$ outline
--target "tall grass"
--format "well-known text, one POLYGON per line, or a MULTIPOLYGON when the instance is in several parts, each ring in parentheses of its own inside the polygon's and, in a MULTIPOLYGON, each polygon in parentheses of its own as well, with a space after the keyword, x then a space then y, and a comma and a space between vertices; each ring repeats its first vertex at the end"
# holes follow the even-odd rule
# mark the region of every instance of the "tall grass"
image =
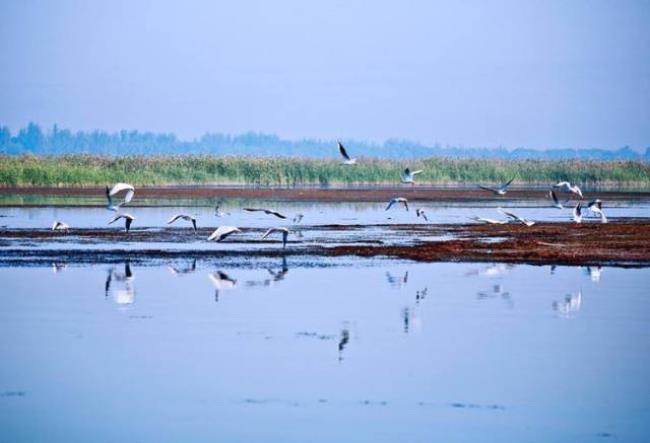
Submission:
POLYGON ((450 184, 454 183, 503 182, 515 177, 519 182, 539 183, 563 180, 592 185, 610 184, 650 188, 650 163, 634 161, 557 161, 535 160, 481 160, 434 158, 405 162, 401 161, 361 159, 357 166, 342 166, 335 160, 199 156, 146 156, 114 157, 71 155, 51 157, 19 156, 0 156, 0 186, 84 186, 101 185, 123 181, 138 185, 205 184, 233 184, 290 186, 304 184, 368 184, 395 183, 406 166, 425 171, 416 177, 420 183, 450 184))

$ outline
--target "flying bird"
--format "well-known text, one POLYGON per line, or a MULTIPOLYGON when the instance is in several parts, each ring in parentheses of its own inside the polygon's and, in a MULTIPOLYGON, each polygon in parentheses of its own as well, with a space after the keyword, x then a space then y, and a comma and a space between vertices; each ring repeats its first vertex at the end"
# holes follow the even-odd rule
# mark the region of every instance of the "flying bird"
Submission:
POLYGON ((599 198, 595 200, 588 203, 588 208, 591 212, 599 215, 602 223, 607 223, 607 219, 602 209, 602 202, 599 198))
POLYGON ((406 168, 403 173, 401 177, 402 184, 403 183, 408 184, 414 184, 414 176, 424 171, 420 170, 412 171, 408 168, 406 168))
POLYGON ((507 193, 507 189, 509 185, 513 182, 514 178, 514 177, 504 184, 496 188, 487 187, 482 185, 478 185, 478 187, 484 190, 490 191, 496 195, 504 195, 507 193))
POLYGON ((118 211, 121 206, 126 204, 130 202, 134 195, 134 188, 132 185, 125 183, 116 183, 111 189, 106 185, 107 210, 118 211), (112 197, 121 192, 126 191, 124 201, 116 205, 113 204, 112 197))
POLYGON ((135 217, 129 214, 125 213, 119 213, 107 224, 111 224, 122 218, 124 218, 125 222, 125 232, 129 232, 132 223, 135 219, 135 217))
POLYGON ((171 224, 180 219, 187 221, 192 223, 195 234, 197 231, 196 218, 193 217, 189 215, 183 214, 177 214, 168 221, 167 224, 171 224))
POLYGON ((64 231, 68 231, 70 228, 71 227, 67 224, 63 222, 57 221, 56 220, 53 224, 52 229, 54 231, 60 230, 64 231))
POLYGON ((530 221, 519 216, 513 213, 502 210, 504 209, 498 208, 499 211, 514 221, 520 222, 521 223, 529 227, 534 225, 535 223, 534 221, 530 221))
POLYGON ((264 212, 265 214, 272 215, 281 219, 287 219, 287 217, 280 213, 279 212, 263 208, 243 208, 244 211, 253 212, 264 212))
POLYGON ((300 213, 295 215, 292 221, 294 222, 292 223, 300 223, 302 220, 304 216, 304 214, 300 213))
POLYGON ((565 202, 560 203, 555 192, 553 190, 549 190, 549 195, 553 202, 553 207, 557 208, 558 209, 564 209, 564 204, 565 204, 570 200, 568 199, 564 201, 565 202))
POLYGON ((563 188, 567 191, 575 194, 580 196, 582 200, 583 196, 581 189, 576 185, 571 185, 571 183, 567 181, 562 181, 552 186, 558 188, 563 188))
POLYGON ((428 219, 424 210, 420 208, 416 208, 416 215, 418 218, 421 217, 426 221, 428 221, 428 219))
POLYGON ((575 207, 574 206, 573 213, 573 221, 576 223, 581 223, 582 221, 582 216, 581 205, 579 201, 575 207))
POLYGON ((208 237, 208 241, 215 240, 218 242, 223 240, 232 234, 242 232, 239 228, 231 226, 220 226, 208 237))
POLYGON ((357 160, 356 158, 351 158, 348 154, 344 146, 339 142, 337 142, 339 150, 340 153, 344 160, 342 162, 343 165, 354 165, 356 164, 357 160))
POLYGON ((286 247, 287 239, 289 232, 288 228, 282 227, 278 227, 276 228, 272 228, 268 229, 264 235, 262 236, 262 240, 264 239, 271 234, 275 232, 280 232, 282 233, 282 237, 283 247, 284 249, 286 247))
POLYGON ((403 204, 405 208, 407 211, 409 210, 408 205, 408 200, 405 198, 401 197, 397 197, 390 200, 385 210, 389 210, 394 204, 398 203, 403 204))

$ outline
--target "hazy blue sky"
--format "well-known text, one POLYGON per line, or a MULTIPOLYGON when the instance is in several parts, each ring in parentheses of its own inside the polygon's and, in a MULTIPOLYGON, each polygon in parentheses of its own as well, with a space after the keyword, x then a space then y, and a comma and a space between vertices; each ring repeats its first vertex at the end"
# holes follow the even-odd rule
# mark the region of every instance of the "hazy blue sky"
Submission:
POLYGON ((650 1, 366 1, 60 1, 0 0, 0 123, 15 129, 32 120, 48 126, 54 123, 74 129, 134 129, 173 132, 186 139, 208 131, 221 132, 266 131, 285 137, 354 138, 377 141, 390 137, 408 138, 422 142, 472 146, 535 147, 650 147, 650 1))

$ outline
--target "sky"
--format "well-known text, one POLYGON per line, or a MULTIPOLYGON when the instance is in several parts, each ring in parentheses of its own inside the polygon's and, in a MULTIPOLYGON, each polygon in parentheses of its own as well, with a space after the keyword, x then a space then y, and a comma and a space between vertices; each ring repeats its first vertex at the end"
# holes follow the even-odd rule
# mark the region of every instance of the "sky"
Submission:
POLYGON ((545 149, 554 148, 618 148, 628 145, 636 149, 650 148, 650 1, 613 0, 413 1, 293 1, 285 0, 263 1, 70 1, 0 0, 0 123, 15 131, 30 121, 80 130, 106 130, 135 129, 176 134, 186 140, 210 132, 241 133, 250 130, 277 134, 284 138, 354 139, 377 142, 393 137, 429 144, 545 149))

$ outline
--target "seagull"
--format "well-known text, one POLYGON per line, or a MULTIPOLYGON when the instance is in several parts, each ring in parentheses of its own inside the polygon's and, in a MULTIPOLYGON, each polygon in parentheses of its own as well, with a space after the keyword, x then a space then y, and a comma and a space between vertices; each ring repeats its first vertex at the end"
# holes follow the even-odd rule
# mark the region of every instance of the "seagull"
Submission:
POLYGON ((292 221, 294 222, 292 223, 300 223, 302 220, 304 216, 304 214, 300 213, 295 215, 292 221))
POLYGON ((403 204, 406 210, 408 211, 408 200, 405 198, 401 197, 397 197, 390 200, 385 210, 389 210, 394 204, 399 203, 403 204))
POLYGON ((132 185, 125 183, 116 183, 111 189, 106 185, 107 210, 118 211, 121 206, 131 201, 134 195, 134 188, 132 185), (124 201, 115 206, 113 205, 112 196, 126 190, 127 191, 124 198, 124 201))
POLYGON ((408 168, 406 168, 403 173, 401 177, 401 182, 403 183, 410 184, 414 184, 414 176, 424 171, 420 170, 412 171, 408 168))
POLYGON ((125 230, 128 234, 130 227, 132 223, 135 219, 135 217, 129 214, 125 213, 119 213, 107 224, 111 224, 113 223, 121 218, 125 218, 125 230))
POLYGON ((421 217, 426 221, 428 221, 428 219, 424 210, 420 208, 416 208, 416 215, 418 218, 421 217))
POLYGON ((588 209, 592 212, 599 215, 602 223, 607 223, 607 219, 603 211, 602 210, 602 202, 599 198, 595 200, 588 203, 588 209))
POLYGON ((487 224, 507 224, 508 222, 504 220, 497 220, 489 218, 475 217, 471 217, 469 218, 475 221, 487 224))
POLYGON ((344 146, 339 142, 337 142, 339 150, 341 155, 344 159, 342 162, 343 165, 355 165, 357 161, 357 159, 355 158, 351 158, 348 154, 344 146))
POLYGON ((194 230, 195 234, 197 231, 196 218, 193 217, 185 214, 178 214, 171 218, 167 223, 167 224, 171 224, 180 219, 187 221, 192 223, 194 230))
POLYGON ((273 215, 281 219, 286 219, 287 217, 280 213, 275 211, 263 208, 243 208, 244 211, 253 212, 264 212, 264 213, 269 215, 273 215))
POLYGON ((534 225, 535 223, 534 221, 530 221, 523 218, 513 213, 502 210, 504 209, 498 208, 499 211, 513 220, 521 223, 529 227, 534 225))
POLYGON ((582 222, 582 218, 581 203, 580 205, 579 201, 573 210, 573 221, 576 223, 580 223, 582 222))
POLYGON ((478 187, 484 190, 490 191, 496 195, 504 195, 507 193, 507 189, 509 185, 513 182, 514 178, 514 176, 512 179, 497 188, 493 188, 480 185, 478 185, 478 187))
POLYGON ((264 239, 272 233, 277 232, 281 232, 282 234, 283 248, 285 248, 286 247, 287 239, 289 232, 288 228, 282 227, 278 227, 276 228, 272 228, 268 229, 264 235, 263 234, 262 239, 264 239))
POLYGON ((57 221, 56 220, 53 224, 52 229, 54 231, 60 230, 64 231, 68 231, 70 228, 71 227, 67 224, 63 222, 57 221))
POLYGON ((571 185, 570 182, 566 181, 562 181, 552 186, 559 188, 563 188, 569 192, 579 195, 582 200, 583 196, 581 189, 576 185, 571 185))
POLYGON ((553 207, 559 209, 564 209, 563 205, 567 203, 570 199, 565 200, 564 202, 560 203, 555 192, 552 190, 550 190, 549 193, 550 198, 553 200, 553 207))
POLYGON ((215 301, 219 302, 218 301, 219 293, 220 290, 226 290, 235 289, 237 285, 237 280, 230 277, 225 273, 221 271, 218 271, 207 274, 209 278, 215 287, 215 301))
POLYGON ((223 240, 232 234, 241 232, 241 230, 236 227, 230 226, 220 226, 208 237, 208 241, 212 240, 216 240, 218 242, 223 240))

